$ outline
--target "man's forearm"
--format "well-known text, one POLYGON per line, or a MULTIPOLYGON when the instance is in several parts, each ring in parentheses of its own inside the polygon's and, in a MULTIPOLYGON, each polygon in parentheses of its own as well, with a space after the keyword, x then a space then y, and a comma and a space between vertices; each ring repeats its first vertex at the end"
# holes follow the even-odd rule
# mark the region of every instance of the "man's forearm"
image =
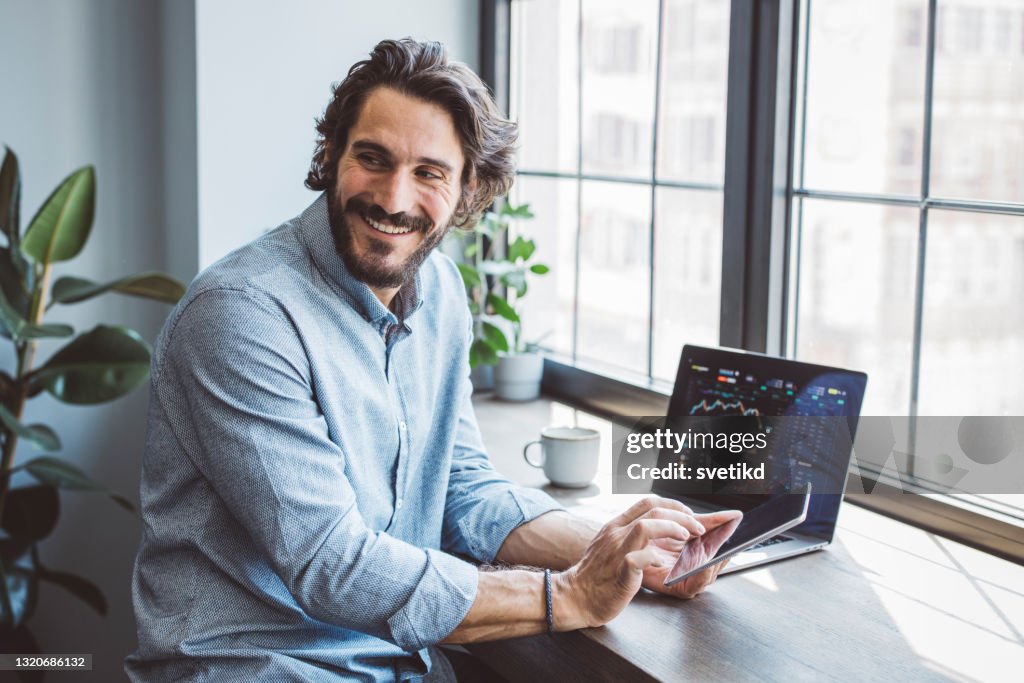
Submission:
MULTIPOLYGON (((619 614, 638 591, 647 575, 654 589, 688 598, 702 591, 718 574, 720 563, 666 590, 662 582, 678 551, 665 548, 665 543, 676 547, 710 528, 737 521, 741 513, 729 511, 696 517, 680 502, 651 496, 641 500, 599 528, 584 519, 564 512, 552 512, 541 516, 511 532, 496 557, 500 562, 566 569, 551 576, 551 604, 554 629, 561 631, 603 625, 619 614)), ((464 643, 527 636, 544 632, 547 627, 547 605, 543 574, 525 568, 492 572, 480 571, 476 597, 466 616, 444 642, 464 643)))
POLYGON ((578 562, 600 528, 600 524, 563 511, 554 511, 542 515, 519 527, 509 534, 495 558, 501 563, 513 565, 526 565, 563 570, 578 562))
MULTIPOLYGON (((448 643, 468 643, 520 637, 544 633, 547 629, 546 599, 543 573, 529 570, 510 569, 504 571, 480 571, 477 597, 463 621, 443 642, 448 643)), ((560 631, 573 630, 588 625, 576 609, 561 576, 552 575, 553 616, 555 628, 560 631)))

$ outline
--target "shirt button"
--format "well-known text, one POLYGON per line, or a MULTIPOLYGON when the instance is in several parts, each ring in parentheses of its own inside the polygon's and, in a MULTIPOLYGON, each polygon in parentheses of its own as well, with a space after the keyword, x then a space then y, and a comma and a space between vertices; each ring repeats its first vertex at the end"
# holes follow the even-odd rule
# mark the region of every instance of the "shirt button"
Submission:
POLYGON ((403 499, 398 499, 396 503, 396 508, 400 510, 403 506, 403 502, 404 503, 403 499))
POLYGON ((400 421, 399 426, 400 430, 405 431, 407 427, 406 422, 402 421, 400 421))

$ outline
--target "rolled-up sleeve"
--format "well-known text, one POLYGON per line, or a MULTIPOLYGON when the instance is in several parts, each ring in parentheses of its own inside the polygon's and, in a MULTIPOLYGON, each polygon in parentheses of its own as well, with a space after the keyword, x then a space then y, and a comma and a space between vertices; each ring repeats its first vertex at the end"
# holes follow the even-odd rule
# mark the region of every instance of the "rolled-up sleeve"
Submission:
POLYGON ((481 562, 492 562, 509 534, 519 526, 547 512, 564 508, 542 490, 515 485, 494 470, 486 454, 471 401, 472 387, 467 379, 462 389, 459 417, 445 509, 444 530, 444 549, 474 558, 481 562))
MULTIPOLYGON (((413 653, 443 639, 461 622, 477 595, 477 570, 470 564, 438 550, 420 548, 367 526, 358 509, 355 492, 345 473, 345 455, 331 437, 313 392, 308 358, 300 338, 287 314, 268 299, 245 290, 217 288, 197 295, 179 315, 169 332, 161 366, 154 369, 155 394, 177 438, 199 472, 306 613, 323 622, 373 635, 413 653)), ((475 512, 471 527, 486 526, 475 512)))

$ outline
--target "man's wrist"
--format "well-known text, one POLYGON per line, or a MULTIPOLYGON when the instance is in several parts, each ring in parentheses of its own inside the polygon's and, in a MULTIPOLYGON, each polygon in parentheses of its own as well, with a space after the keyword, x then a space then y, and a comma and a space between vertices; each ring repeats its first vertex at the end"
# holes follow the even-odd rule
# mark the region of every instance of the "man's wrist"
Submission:
POLYGON ((552 573, 551 578, 553 621, 554 630, 558 632, 575 630, 589 626, 584 614, 580 603, 581 594, 574 582, 574 573, 570 570, 557 573, 552 573))

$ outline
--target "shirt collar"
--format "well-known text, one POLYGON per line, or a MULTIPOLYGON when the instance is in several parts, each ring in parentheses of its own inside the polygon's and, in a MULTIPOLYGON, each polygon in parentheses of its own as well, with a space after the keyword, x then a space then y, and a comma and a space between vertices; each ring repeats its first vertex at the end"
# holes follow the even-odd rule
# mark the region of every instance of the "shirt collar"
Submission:
POLYGON ((402 323, 406 328, 405 322, 424 304, 419 294, 422 290, 419 271, 414 277, 413 281, 401 287, 395 297, 394 303, 395 313, 384 306, 369 287, 350 273, 336 250, 334 240, 331 233, 326 192, 324 192, 299 216, 299 233, 317 269, 353 306, 366 320, 376 325, 402 323))

